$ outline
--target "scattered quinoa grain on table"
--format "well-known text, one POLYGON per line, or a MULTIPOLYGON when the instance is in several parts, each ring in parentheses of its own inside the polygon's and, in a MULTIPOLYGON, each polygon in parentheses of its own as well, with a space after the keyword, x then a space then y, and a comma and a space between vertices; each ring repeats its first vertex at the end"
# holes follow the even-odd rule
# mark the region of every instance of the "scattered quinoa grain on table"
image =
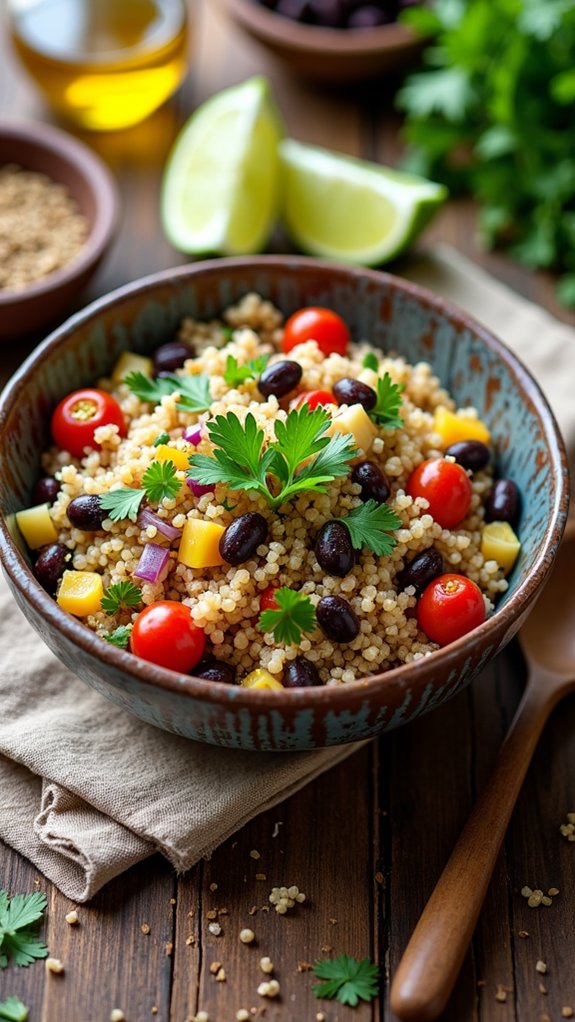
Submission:
POLYGON ((494 486, 490 433, 472 408, 458 408, 426 363, 415 364, 351 338, 342 320, 335 344, 298 336, 296 311, 283 327, 280 311, 251 293, 211 323, 184 320, 177 337, 159 345, 149 357, 125 351, 108 377, 61 400, 52 417, 53 447, 43 456, 42 503, 16 514, 19 527, 36 555, 35 574, 64 610, 80 618, 101 638, 159 665, 208 680, 263 690, 342 684, 426 657, 482 622, 492 611, 521 545, 515 533, 521 500, 513 481, 504 479, 503 521, 490 521, 489 497, 494 486))

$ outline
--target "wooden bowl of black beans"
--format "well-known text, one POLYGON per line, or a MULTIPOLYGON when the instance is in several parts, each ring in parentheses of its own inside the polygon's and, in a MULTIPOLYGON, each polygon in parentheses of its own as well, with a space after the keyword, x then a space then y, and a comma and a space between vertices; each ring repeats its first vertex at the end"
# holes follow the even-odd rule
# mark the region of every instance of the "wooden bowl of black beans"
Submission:
POLYGON ((402 69, 414 62, 422 46, 422 40, 398 19, 403 11, 419 4, 420 0, 312 0, 227 0, 230 13, 241 27, 302 75, 331 84, 349 82, 382 76, 402 69))

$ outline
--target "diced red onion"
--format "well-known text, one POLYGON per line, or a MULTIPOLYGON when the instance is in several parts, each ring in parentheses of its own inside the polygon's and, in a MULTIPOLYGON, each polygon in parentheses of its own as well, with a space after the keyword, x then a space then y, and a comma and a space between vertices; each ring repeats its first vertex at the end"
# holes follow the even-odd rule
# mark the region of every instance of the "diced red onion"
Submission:
POLYGON ((134 576, 142 579, 147 582, 154 583, 161 581, 166 577, 168 564, 170 558, 168 549, 157 544, 151 543, 147 543, 144 547, 143 552, 133 573, 134 576))
POLYGON ((140 512, 137 520, 140 527, 144 528, 148 526, 155 526, 160 533, 171 540, 181 538, 182 530, 175 527, 148 508, 144 508, 140 512))
POLYGON ((196 424, 185 429, 182 435, 183 439, 194 446, 198 446, 202 439, 202 429, 201 425, 196 424))
POLYGON ((188 477, 186 481, 187 485, 195 497, 200 497, 215 490, 215 483, 209 484, 202 484, 195 480, 188 477))

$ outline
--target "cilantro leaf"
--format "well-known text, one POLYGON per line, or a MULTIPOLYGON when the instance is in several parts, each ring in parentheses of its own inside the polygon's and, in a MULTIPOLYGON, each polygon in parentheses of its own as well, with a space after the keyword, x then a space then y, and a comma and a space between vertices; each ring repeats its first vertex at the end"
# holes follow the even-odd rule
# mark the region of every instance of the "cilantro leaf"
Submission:
POLYGON ((105 589, 101 601, 101 609, 108 615, 112 615, 123 609, 126 609, 137 606, 142 600, 142 591, 130 581, 126 580, 112 585, 105 589))
POLYGON ((240 366, 236 358, 231 355, 227 355, 226 366, 223 376, 226 383, 230 388, 234 389, 247 380, 259 377, 266 367, 270 357, 268 354, 264 354, 248 361, 240 366))
POLYGON ((401 395, 404 389, 404 384, 394 384, 388 372, 385 372, 384 376, 377 379, 377 401, 375 406, 369 411, 369 415, 379 424, 391 428, 400 428, 403 424, 403 420, 398 414, 402 401, 401 395))
POLYGON ((11 996, 6 1000, 0 1003, 0 1019, 7 1020, 7 1022, 26 1022, 29 1015, 29 1010, 27 1006, 15 996, 11 996))
POLYGON ((354 549, 361 550, 363 546, 367 546, 377 556, 389 556, 397 543, 397 539, 388 533, 392 530, 401 528, 402 522, 398 515, 385 503, 379 503, 371 499, 355 507, 343 518, 336 519, 344 524, 348 530, 354 549))
POLYGON ((369 351, 364 357, 362 361, 362 366, 377 372, 379 366, 379 362, 375 354, 369 351))
POLYGON ((21 929, 14 933, 10 934, 5 933, 3 938, 2 947, 15 964, 26 967, 31 964, 35 959, 44 958, 48 955, 48 949, 44 943, 39 939, 34 931, 29 929, 21 929))
POLYGON ((122 488, 100 495, 100 503, 102 508, 108 512, 108 517, 114 522, 127 518, 135 522, 142 501, 145 495, 144 490, 133 488, 122 488))
POLYGON ((167 498, 172 500, 178 493, 182 484, 177 478, 177 471, 172 461, 162 462, 155 460, 150 465, 142 477, 143 489, 148 500, 157 503, 167 498))
POLYGON ((0 968, 5 968, 10 958, 17 965, 27 966, 37 958, 45 957, 48 953, 48 949, 39 939, 33 927, 40 920, 48 904, 44 893, 37 891, 27 895, 15 895, 10 899, 5 891, 0 891, 0 968))
POLYGON ((152 379, 139 372, 132 372, 125 377, 124 382, 140 400, 156 405, 160 404, 164 396, 179 392, 180 398, 176 405, 179 410, 191 412, 201 412, 209 409, 211 402, 210 384, 209 377, 205 374, 184 374, 180 375, 172 374, 152 379))
POLYGON ((128 649, 132 629, 132 625, 120 625, 113 631, 104 636, 105 641, 119 648, 124 649, 128 649))
POLYGON ((303 405, 300 409, 292 411, 284 422, 280 420, 276 421, 274 428, 277 443, 271 445, 274 452, 272 470, 282 483, 287 484, 293 477, 298 467, 305 459, 317 454, 331 442, 324 434, 331 421, 330 415, 321 406, 310 411, 309 406, 303 405))
POLYGON ((259 428, 253 415, 249 412, 243 426, 234 412, 230 412, 225 416, 217 416, 215 420, 208 424, 209 437, 215 448, 213 456, 209 456, 197 454, 190 457, 191 470, 187 474, 203 485, 212 484, 220 482, 225 483, 232 489, 257 490, 264 493, 268 492, 265 477, 270 458, 262 455, 264 436, 263 430, 259 428))
POLYGON ((140 372, 131 372, 125 377, 123 381, 136 396, 142 401, 148 402, 154 405, 160 404, 163 398, 173 392, 174 388, 164 377, 151 378, 140 372))
POLYGON ((315 962, 313 971, 316 977, 328 981, 312 987, 315 997, 332 999, 336 997, 342 1004, 356 1007, 360 999, 368 1002, 374 999, 378 993, 379 969, 366 958, 359 961, 349 955, 342 955, 334 960, 319 960, 315 962))
POLYGON ((157 447, 161 445, 164 445, 168 443, 170 439, 170 435, 166 432, 162 432, 157 436, 153 442, 153 447, 157 447))
POLYGON ((259 615, 258 628, 263 632, 272 632, 276 641, 287 644, 298 644, 303 632, 312 632, 316 625, 316 616, 315 609, 308 596, 286 587, 279 587, 274 594, 279 610, 265 610, 259 615))
POLYGON ((26 927, 40 919, 47 906, 46 896, 41 892, 34 892, 27 895, 18 894, 13 896, 11 900, 5 904, 0 919, 0 926, 7 934, 26 927))

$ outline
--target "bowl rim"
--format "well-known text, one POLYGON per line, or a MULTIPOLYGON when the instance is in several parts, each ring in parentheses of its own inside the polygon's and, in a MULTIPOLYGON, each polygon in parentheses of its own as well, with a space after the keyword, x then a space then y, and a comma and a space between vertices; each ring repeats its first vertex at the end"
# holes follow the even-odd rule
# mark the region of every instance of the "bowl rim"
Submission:
MULTIPOLYGON (((0 290, 0 311, 39 298, 55 291, 90 269, 100 258, 113 238, 117 228, 120 205, 118 188, 110 171, 101 158, 87 145, 68 133, 51 125, 33 121, 24 124, 9 120, 0 120, 0 140, 12 139, 16 142, 26 142, 37 148, 58 156, 72 168, 76 175, 84 180, 94 198, 95 214, 93 225, 82 247, 70 262, 37 281, 17 290, 0 290)), ((43 173, 43 169, 30 167, 39 173, 43 173)), ((18 163, 17 153, 14 162, 18 163)))
POLYGON ((407 26, 398 22, 377 26, 371 29, 339 29, 298 23, 260 4, 255 0, 226 0, 227 6, 233 17, 255 35, 286 50, 299 51, 312 55, 319 54, 341 58, 373 55, 418 44, 421 39, 407 26))
POLYGON ((556 470, 553 506, 532 570, 512 594, 507 603, 472 631, 415 664, 411 662, 343 685, 261 691, 209 681, 162 668, 106 643, 77 619, 65 613, 38 583, 10 534, 0 498, 0 561, 11 582, 36 611, 69 641, 110 668, 129 674, 139 683, 151 689, 159 688, 208 703, 259 709, 316 709, 345 710, 350 697, 368 689, 371 696, 384 696, 386 688, 395 686, 409 688, 410 675, 418 667, 429 673, 429 664, 449 670, 451 663, 455 666, 472 636, 474 645, 488 645, 490 636, 495 640, 505 624, 505 633, 526 613, 529 602, 550 571, 566 522, 569 503, 568 461, 563 440, 553 413, 543 392, 521 360, 498 338, 467 313, 443 298, 403 278, 380 271, 298 256, 265 255, 210 259, 154 273, 122 286, 99 298, 71 317, 49 335, 26 359, 8 383, 0 397, 0 435, 4 435, 8 411, 25 393, 27 373, 31 370, 41 370, 42 364, 78 327, 115 304, 166 285, 180 286, 200 275, 225 275, 227 268, 250 270, 253 274, 273 268, 296 274, 308 270, 329 276, 335 272, 353 279, 387 283, 392 288, 417 299, 426 309, 442 315, 450 322, 471 330, 506 364, 529 403, 537 408, 556 470))

